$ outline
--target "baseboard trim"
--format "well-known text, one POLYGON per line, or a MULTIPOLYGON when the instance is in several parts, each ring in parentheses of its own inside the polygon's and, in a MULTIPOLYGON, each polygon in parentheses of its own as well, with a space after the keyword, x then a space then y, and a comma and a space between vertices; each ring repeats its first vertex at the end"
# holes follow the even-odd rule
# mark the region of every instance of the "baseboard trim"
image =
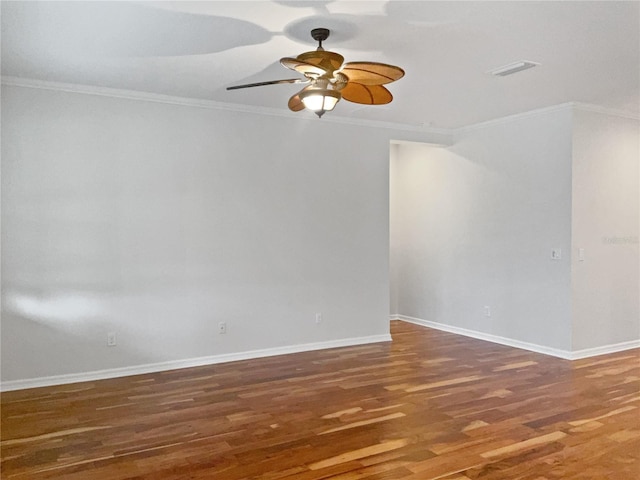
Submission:
POLYGON ((571 360, 571 352, 517 340, 458 327, 430 321, 413 317, 402 315, 396 315, 396 319, 407 322, 443 331, 503 345, 549 355, 567 360, 571 360))
POLYGON ((139 365, 128 367, 116 368, 87 372, 52 376, 10 381, 0 383, 0 391, 9 391, 90 381, 159 372, 177 369, 209 365, 259 358, 333 348, 348 347, 373 343, 388 342, 392 340, 390 334, 383 334, 370 336, 349 338, 337 340, 255 350, 194 358, 139 365))
POLYGON ((461 335, 481 340, 552 356, 568 360, 576 360, 628 350, 636 348, 640 348, 640 339, 621 343, 586 349, 573 351, 563 350, 503 337, 463 328, 417 318, 398 314, 390 315, 390 320, 397 320, 415 324, 447 332, 461 335))
POLYGON ((573 351, 571 360, 576 360, 586 358, 602 355, 624 351, 633 349, 640 348, 640 339, 638 340, 630 341, 614 344, 573 351))

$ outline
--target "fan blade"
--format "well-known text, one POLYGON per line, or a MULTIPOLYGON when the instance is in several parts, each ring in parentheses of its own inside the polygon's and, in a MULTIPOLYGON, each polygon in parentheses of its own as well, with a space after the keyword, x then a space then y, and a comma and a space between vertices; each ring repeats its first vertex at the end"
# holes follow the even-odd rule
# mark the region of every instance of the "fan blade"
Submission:
POLYGON ((349 81, 365 85, 383 85, 397 80, 403 77, 405 73, 400 67, 381 63, 371 62, 349 62, 344 65, 340 72, 347 76, 349 81))
POLYGON ((378 105, 390 103, 393 99, 391 92, 383 86, 377 85, 366 85, 350 82, 340 91, 342 98, 351 102, 370 105, 378 105))
POLYGON ((305 75, 318 76, 324 75, 327 71, 323 68, 314 64, 304 61, 300 60, 296 58, 285 57, 280 60, 280 63, 287 68, 297 71, 305 75))
POLYGON ((302 101, 299 96, 299 94, 296 94, 290 98, 288 104, 289 109, 294 112, 302 111, 305 107, 302 101))
POLYGON ((279 84, 307 83, 308 83, 308 79, 295 78, 297 79, 288 79, 269 81, 253 83, 249 84, 239 85, 228 87, 227 86, 226 90, 232 90, 246 88, 261 86, 279 84))
POLYGON ((340 68, 344 61, 344 57, 338 53, 322 50, 314 50, 316 51, 311 51, 298 55, 297 60, 323 68, 327 73, 331 73, 340 68))
POLYGON ((306 87, 294 95, 289 99, 288 104, 289 109, 295 112, 302 111, 305 107, 305 106, 300 97, 300 93, 301 93, 310 87, 306 87))

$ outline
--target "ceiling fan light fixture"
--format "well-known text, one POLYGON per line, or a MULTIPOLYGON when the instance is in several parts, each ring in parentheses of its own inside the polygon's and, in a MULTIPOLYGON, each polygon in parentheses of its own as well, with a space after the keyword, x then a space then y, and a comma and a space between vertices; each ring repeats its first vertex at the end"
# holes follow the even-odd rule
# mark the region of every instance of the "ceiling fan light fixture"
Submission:
POLYGON ((326 112, 333 110, 335 106, 341 98, 341 94, 337 91, 326 88, 320 88, 316 89, 311 89, 301 92, 299 96, 305 107, 314 112, 320 117, 326 112))
POLYGON ((227 87, 227 90, 286 83, 305 83, 309 85, 290 97, 287 105, 290 111, 297 112, 307 109, 313 111, 321 118, 326 111, 332 111, 341 98, 349 102, 370 105, 381 105, 390 103, 393 99, 392 93, 383 86, 402 78, 405 73, 400 67, 376 62, 354 62, 344 63, 344 57, 338 53, 325 50, 321 43, 329 37, 330 31, 325 28, 316 28, 311 31, 312 38, 320 43, 316 50, 305 52, 295 57, 286 57, 279 59, 282 66, 302 74, 305 78, 267 81, 227 87))

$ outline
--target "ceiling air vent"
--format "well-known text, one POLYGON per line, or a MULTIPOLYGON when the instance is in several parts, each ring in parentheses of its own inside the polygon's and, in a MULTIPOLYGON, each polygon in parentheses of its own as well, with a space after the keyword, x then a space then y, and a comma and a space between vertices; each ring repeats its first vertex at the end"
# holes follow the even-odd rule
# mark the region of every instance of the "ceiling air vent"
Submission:
POLYGON ((520 61, 499 67, 489 71, 490 74, 497 76, 505 76, 509 75, 540 65, 539 63, 528 61, 520 61))

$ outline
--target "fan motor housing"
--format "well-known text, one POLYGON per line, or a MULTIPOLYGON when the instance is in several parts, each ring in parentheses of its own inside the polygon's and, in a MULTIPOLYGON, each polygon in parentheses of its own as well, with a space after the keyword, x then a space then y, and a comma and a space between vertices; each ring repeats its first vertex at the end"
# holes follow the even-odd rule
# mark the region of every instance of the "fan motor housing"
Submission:
POLYGON ((329 36, 330 32, 330 30, 326 28, 316 28, 311 30, 311 35, 313 39, 319 42, 325 41, 329 36))

